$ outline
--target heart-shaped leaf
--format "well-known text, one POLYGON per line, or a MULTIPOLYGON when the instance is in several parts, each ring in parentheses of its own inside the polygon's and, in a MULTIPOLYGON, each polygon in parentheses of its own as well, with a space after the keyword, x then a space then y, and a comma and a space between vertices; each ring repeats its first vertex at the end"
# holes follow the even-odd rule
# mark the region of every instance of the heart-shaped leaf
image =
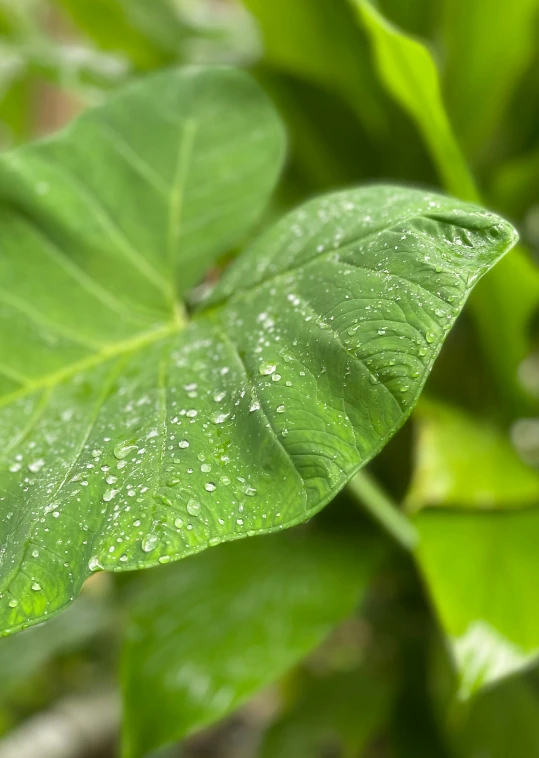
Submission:
POLYGON ((279 529, 304 521, 326 504, 364 463, 377 453, 408 417, 443 341, 475 282, 515 243, 515 230, 496 216, 440 195, 391 187, 372 187, 319 198, 289 215, 248 249, 223 279, 210 302, 187 325, 176 296, 199 278, 205 265, 247 229, 271 189, 282 154, 282 132, 267 101, 250 80, 230 70, 189 70, 151 79, 83 118, 61 138, 5 155, 0 164, 1 369, 0 396, 2 552, 0 570, 0 619, 3 630, 14 630, 58 611, 76 595, 90 571, 140 568, 177 559, 223 541, 279 529))

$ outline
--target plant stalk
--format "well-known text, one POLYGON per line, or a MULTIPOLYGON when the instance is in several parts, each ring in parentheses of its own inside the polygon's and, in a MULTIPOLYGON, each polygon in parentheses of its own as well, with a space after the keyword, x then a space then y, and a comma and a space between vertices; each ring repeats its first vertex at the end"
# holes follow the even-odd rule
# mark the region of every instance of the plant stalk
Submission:
POLYGON ((373 477, 362 470, 348 483, 348 490, 356 501, 407 551, 413 551, 419 542, 419 536, 417 530, 406 516, 398 508, 381 488, 373 477))

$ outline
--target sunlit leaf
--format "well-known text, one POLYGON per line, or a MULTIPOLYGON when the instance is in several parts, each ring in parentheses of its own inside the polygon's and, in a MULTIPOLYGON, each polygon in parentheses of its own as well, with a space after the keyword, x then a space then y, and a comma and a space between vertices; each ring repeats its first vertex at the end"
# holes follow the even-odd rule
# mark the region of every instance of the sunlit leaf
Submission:
POLYGON ((409 507, 414 509, 429 506, 449 506, 471 508, 520 508, 539 504, 539 473, 523 462, 517 454, 506 433, 489 421, 478 419, 450 406, 431 401, 423 400, 416 410, 415 419, 417 431, 414 473, 407 499, 409 507))
POLYGON ((176 740, 219 719, 236 708, 261 688, 277 679, 321 642, 332 628, 350 614, 358 605, 373 567, 375 555, 373 546, 329 534, 294 533, 254 539, 219 547, 184 563, 150 572, 140 579, 140 585, 132 603, 132 616, 123 659, 124 721, 124 754, 126 758, 136 758, 159 746, 176 740))
POLYGON ((539 612, 533 579, 539 571, 537 544, 539 537, 539 509, 482 513, 467 511, 456 512, 444 509, 422 511, 414 520, 420 534, 417 556, 443 627, 449 638, 449 642, 459 675, 459 695, 464 698, 531 663, 539 652, 539 612))

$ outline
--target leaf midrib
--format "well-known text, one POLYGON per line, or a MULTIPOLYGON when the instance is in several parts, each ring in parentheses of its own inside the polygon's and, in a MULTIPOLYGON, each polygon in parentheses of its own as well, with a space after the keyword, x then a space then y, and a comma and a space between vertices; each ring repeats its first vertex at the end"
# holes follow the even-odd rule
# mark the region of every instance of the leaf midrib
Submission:
POLYGON ((125 354, 137 352, 143 348, 178 333, 184 329, 186 324, 183 320, 177 319, 159 328, 140 334, 133 338, 108 345, 103 349, 81 360, 71 364, 60 370, 44 376, 38 380, 27 383, 20 389, 6 395, 0 399, 0 407, 5 406, 16 400, 34 392, 55 386, 71 378, 77 374, 125 354))

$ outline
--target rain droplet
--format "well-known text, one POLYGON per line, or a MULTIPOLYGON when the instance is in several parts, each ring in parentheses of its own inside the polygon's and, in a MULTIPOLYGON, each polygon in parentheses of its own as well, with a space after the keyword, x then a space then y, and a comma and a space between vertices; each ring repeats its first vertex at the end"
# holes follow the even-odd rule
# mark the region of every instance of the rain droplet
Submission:
POLYGON ((34 591, 40 591, 41 589, 41 585, 37 582, 33 582, 31 586, 31 589, 34 591))
POLYGON ((128 456, 132 452, 138 449, 138 446, 129 443, 124 441, 125 442, 118 443, 114 448, 114 454, 117 459, 122 460, 128 456))
POLYGON ((189 447, 189 443, 187 440, 183 439, 178 444, 179 448, 185 449, 189 447))
POLYGON ((229 417, 231 413, 216 413, 211 416, 211 422, 217 425, 224 423, 229 417))
POLYGON ((215 491, 216 490, 216 486, 214 483, 208 482, 205 485, 205 487, 206 491, 211 492, 215 491))
MULTIPOLYGON (((198 516, 200 512, 201 506, 199 502, 191 498, 188 502, 186 508, 187 512, 192 516, 198 516)), ((208 483, 205 488, 209 491, 213 491, 208 489, 208 483)), ((216 485, 212 485, 214 490, 216 485)))
POLYGON ((276 365, 268 363, 262 363, 259 368, 259 373, 262 375, 270 375, 274 373, 276 369, 276 365))
POLYGON ((93 572, 98 570, 102 568, 99 562, 99 558, 96 556, 92 556, 88 562, 88 566, 89 570, 93 572))
POLYGON ((153 551, 156 547, 160 539, 154 534, 147 534, 143 539, 141 544, 142 550, 146 553, 153 551))
POLYGON ((281 404, 276 409, 277 413, 284 413, 286 409, 285 410, 285 406, 281 404))

